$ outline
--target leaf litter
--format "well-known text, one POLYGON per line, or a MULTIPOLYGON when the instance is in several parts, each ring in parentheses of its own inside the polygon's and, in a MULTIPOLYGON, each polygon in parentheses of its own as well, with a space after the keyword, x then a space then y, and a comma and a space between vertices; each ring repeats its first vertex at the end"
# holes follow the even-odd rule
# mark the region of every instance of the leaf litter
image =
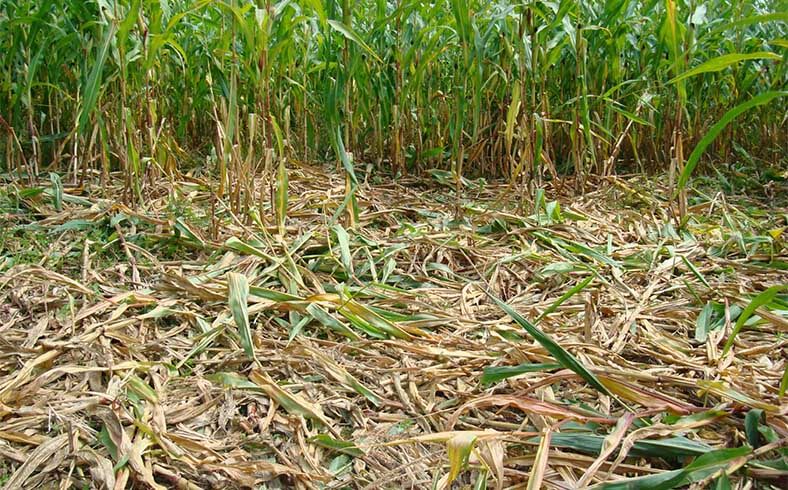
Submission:
POLYGON ((299 165, 290 171, 288 193, 267 216, 235 216, 229 205, 217 205, 212 219, 210 186, 192 177, 157 191, 142 211, 107 199, 58 184, 54 201, 23 201, 24 208, 1 216, 6 232, 0 275, 0 474, 5 488, 55 487, 58 481, 83 488, 444 488, 474 485, 478 488, 661 488, 749 481, 778 489, 785 481, 788 420, 784 388, 787 359, 786 249, 776 229, 784 209, 747 219, 749 202, 729 203, 721 195, 700 206, 684 230, 676 228, 651 183, 637 178, 610 178, 613 184, 579 197, 547 188, 552 213, 520 209, 502 185, 478 187, 461 223, 453 222, 454 198, 417 178, 359 188, 360 216, 355 228, 327 220, 342 204, 344 182, 315 168, 299 165), (31 229, 53 242, 36 261, 15 261, 31 229))

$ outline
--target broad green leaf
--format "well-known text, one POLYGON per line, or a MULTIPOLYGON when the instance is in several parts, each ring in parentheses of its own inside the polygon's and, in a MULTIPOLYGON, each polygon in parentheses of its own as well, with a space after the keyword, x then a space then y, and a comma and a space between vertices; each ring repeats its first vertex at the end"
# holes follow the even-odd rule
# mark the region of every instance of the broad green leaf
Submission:
POLYGON ((627 479, 609 483, 603 483, 590 488, 594 490, 668 490, 688 485, 701 480, 726 468, 751 452, 749 447, 744 446, 738 448, 714 450, 701 455, 694 461, 682 469, 670 471, 647 476, 627 479))
POLYGON ((144 381, 136 375, 132 374, 127 381, 127 387, 136 393, 139 397, 143 398, 152 403, 158 403, 158 396, 155 390, 152 389, 149 384, 144 381))
POLYGON ((682 255, 681 257, 683 261, 687 266, 696 278, 702 282, 707 288, 711 289, 711 287, 703 275, 695 266, 686 256, 682 255))
POLYGON ((337 223, 332 228, 339 244, 341 258, 343 266, 348 274, 352 276, 353 274, 353 265, 350 247, 350 241, 348 233, 341 224, 337 223))
POLYGON ((262 392, 262 389, 257 385, 246 378, 236 373, 224 372, 214 373, 216 374, 205 375, 207 380, 232 388, 247 389, 253 390, 258 392, 262 392))
POLYGON ((254 255, 265 259, 273 263, 279 262, 279 260, 273 257, 262 250, 247 243, 246 243, 235 237, 230 237, 224 242, 225 247, 243 253, 250 255, 254 255))
POLYGON ((196 234, 192 231, 188 225, 184 222, 182 218, 179 217, 174 220, 173 228, 179 233, 184 236, 188 240, 197 244, 202 247, 205 247, 205 242, 196 234))
POLYGON ((365 51, 379 63, 384 63, 372 48, 368 46, 360 36, 350 27, 337 20, 328 20, 328 24, 334 29, 351 41, 355 43, 365 51))
POLYGON ((747 321, 757 308, 771 303, 777 294, 788 289, 788 285, 777 285, 769 288, 756 296, 743 311, 737 320, 731 333, 723 348, 723 354, 727 354, 734 342, 735 338, 744 326, 747 321))
POLYGON ((321 23, 325 23, 327 18, 323 4, 323 0, 305 0, 305 3, 311 7, 317 14, 319 19, 321 23))
POLYGON ((82 231, 96 229, 99 223, 90 220, 78 219, 73 219, 75 220, 70 220, 63 223, 50 229, 49 234, 57 234, 62 233, 68 231, 82 231))
POLYGON ((255 358, 254 348, 248 314, 248 305, 249 287, 247 278, 243 274, 233 273, 228 273, 227 277, 228 287, 228 303, 239 332, 243 349, 250 358, 255 358))
POLYGON ((506 313, 511 317, 534 338, 564 367, 573 371, 585 380, 592 386, 604 394, 611 395, 607 388, 601 383, 597 377, 584 366, 570 353, 562 347, 549 336, 540 330, 517 312, 510 306, 489 292, 485 290, 488 296, 506 313))
POLYGON ((729 477, 724 472, 716 481, 714 485, 714 490, 731 490, 731 483, 729 477))
POLYGON ((307 306, 306 311, 316 320, 325 326, 353 340, 358 340, 359 336, 342 323, 337 320, 326 311, 322 307, 315 303, 312 303, 307 306))
POLYGON ((745 432, 748 443, 754 450, 760 447, 760 434, 758 430, 763 414, 763 410, 759 409, 752 409, 745 415, 745 432))
POLYGON ((712 323, 712 317, 714 309, 711 302, 707 302, 702 309, 696 321, 695 338, 698 342, 706 342, 708 335, 708 333, 711 329, 712 323))
POLYGON ((97 103, 101 89, 101 80, 102 74, 112 40, 115 34, 116 28, 116 24, 112 23, 106 33, 97 57, 92 62, 92 69, 87 80, 82 93, 83 103, 79 114, 78 127, 79 133, 83 135, 91 114, 97 103))
MULTIPOLYGON (((670 457, 674 458, 703 455, 713 449, 706 444, 690 440, 681 436, 663 439, 649 439, 636 441, 629 454, 635 457, 670 457)), ((553 434, 551 445, 555 447, 573 449, 580 452, 593 455, 600 455, 606 436, 591 434, 562 432, 553 434)), ((534 443, 538 438, 530 440, 534 443)))
POLYGON ((707 36, 712 37, 722 32, 741 27, 746 27, 758 24, 770 22, 777 22, 788 23, 788 12, 774 12, 765 14, 761 14, 748 17, 732 21, 721 23, 721 26, 709 32, 707 36))
POLYGON ((259 297, 280 303, 281 302, 293 302, 304 301, 303 298, 293 295, 270 289, 257 286, 250 286, 250 295, 259 297))
POLYGON ((756 52, 743 54, 737 53, 727 54, 709 60, 694 68, 689 70, 678 76, 672 79, 669 83, 673 83, 694 76, 705 73, 720 71, 732 65, 749 60, 761 59, 782 60, 781 56, 775 53, 769 52, 756 52))
POLYGON ((689 181, 691 175, 698 163, 704 151, 731 121, 744 112, 755 107, 766 104, 778 97, 788 95, 788 91, 770 91, 758 95, 740 104, 726 112, 720 120, 710 128, 693 150, 679 178, 677 186, 679 190, 684 189, 689 181))

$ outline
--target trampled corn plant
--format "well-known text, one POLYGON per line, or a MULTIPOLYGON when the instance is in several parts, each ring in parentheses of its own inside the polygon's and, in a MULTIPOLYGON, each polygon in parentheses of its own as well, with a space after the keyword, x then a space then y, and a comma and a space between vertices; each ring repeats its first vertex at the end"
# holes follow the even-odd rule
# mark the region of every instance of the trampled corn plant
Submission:
POLYGON ((731 161, 740 149, 771 164, 783 161, 785 98, 779 97, 737 113, 736 122, 714 130, 725 137, 702 141, 729 110, 765 93, 785 91, 786 2, 778 0, 725 1, 721 0, 464 1, 426 2, 419 0, 94 0, 10 0, 0 3, 0 114, 7 123, 1 138, 4 170, 36 177, 51 170, 69 174, 63 182, 122 171, 130 199, 141 200, 147 181, 190 169, 184 154, 217 155, 209 171, 220 177, 218 191, 240 209, 256 201, 250 176, 272 174, 278 159, 339 161, 348 176, 348 196, 354 196, 353 162, 373 163, 400 172, 453 168, 457 184, 466 175, 502 176, 537 188, 544 173, 610 173, 618 167, 663 170, 675 161, 677 180, 701 160, 684 155, 701 141, 706 162, 731 161), (274 120, 283 134, 283 156, 274 141, 274 120))

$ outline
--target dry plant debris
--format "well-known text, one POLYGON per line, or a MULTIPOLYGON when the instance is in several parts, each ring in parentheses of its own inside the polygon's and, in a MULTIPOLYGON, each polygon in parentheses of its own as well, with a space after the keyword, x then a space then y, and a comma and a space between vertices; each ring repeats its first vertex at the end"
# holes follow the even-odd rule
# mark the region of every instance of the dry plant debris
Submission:
POLYGON ((539 205, 519 211, 512 190, 492 184, 467 189, 475 204, 465 206, 465 222, 452 222, 454 198, 431 182, 411 180, 359 188, 360 219, 354 229, 332 219, 343 200, 343 180, 303 165, 292 170, 285 234, 279 234, 272 215, 235 216, 199 179, 187 178, 158 189, 143 209, 132 209, 112 201, 113 189, 89 192, 66 188, 59 212, 44 194, 8 186, 2 218, 4 258, 0 261, 0 473, 5 488, 469 488, 702 488, 779 488, 786 483, 786 330, 786 251, 779 226, 786 209, 743 213, 748 202, 719 195, 691 210, 695 215, 681 231, 643 178, 610 178, 604 189, 573 198, 554 188, 539 205), (539 342, 504 310, 510 307, 542 338, 539 342))

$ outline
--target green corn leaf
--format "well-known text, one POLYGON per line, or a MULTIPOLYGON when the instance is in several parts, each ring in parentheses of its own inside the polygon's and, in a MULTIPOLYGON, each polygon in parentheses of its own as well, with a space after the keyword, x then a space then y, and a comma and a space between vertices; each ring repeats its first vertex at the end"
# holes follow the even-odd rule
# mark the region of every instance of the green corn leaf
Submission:
POLYGON ((763 414, 763 410, 759 409, 752 409, 745 415, 745 432, 748 444, 754 449, 760 448, 760 434, 758 430, 763 414))
POLYGON ((250 358, 255 359, 254 348, 248 314, 248 305, 249 287, 247 278, 243 274, 233 273, 228 273, 227 279, 228 285, 228 302, 237 327, 238 327, 242 345, 245 352, 250 358))
POLYGON ((530 364, 526 363, 515 366, 485 367, 480 381, 484 385, 488 385, 512 377, 527 373, 553 370, 560 369, 562 366, 556 363, 546 363, 530 364))
POLYGON ((714 485, 714 490, 731 490, 731 483, 729 477, 724 472, 716 481, 714 485))
POLYGON ((310 315, 316 320, 325 326, 353 340, 358 340, 360 337, 347 326, 332 316, 320 306, 316 303, 312 303, 307 306, 306 311, 310 315))
POLYGON ((382 59, 378 56, 372 48, 367 45, 361 37, 350 27, 336 20, 328 20, 328 24, 335 30, 343 35, 349 40, 355 43, 359 46, 378 62, 383 63, 382 59))
POLYGON ((345 270, 349 275, 353 275, 353 265, 350 247, 349 236, 346 230, 341 224, 337 223, 332 228, 339 244, 342 263, 345 270))
POLYGON ((281 303, 281 302, 304 301, 301 297, 284 293, 270 289, 257 286, 250 286, 250 295, 281 303))
POLYGON ((182 218, 179 217, 174 220, 173 227, 174 229, 188 240, 199 245, 201 247, 205 247, 205 243, 199 236, 194 233, 188 225, 184 222, 182 218))
POLYGON ((85 85, 83 92, 83 105, 79 114, 78 127, 79 134, 83 134, 89 120, 90 116, 98 101, 100 89, 102 72, 104 67, 112 40, 115 34, 116 28, 115 24, 111 24, 109 29, 106 31, 104 40, 85 85))
POLYGON ((741 27, 746 27, 758 24, 773 22, 777 22, 788 23, 788 12, 783 11, 756 15, 729 22, 723 22, 720 27, 708 32, 706 36, 711 37, 715 36, 722 32, 735 29, 741 27))
POLYGON ((129 389, 130 389, 140 397, 152 403, 158 403, 158 396, 155 390, 152 389, 149 384, 144 381, 136 375, 132 375, 128 378, 127 385, 129 389))
POLYGON ((246 243, 235 237, 229 237, 225 242, 225 247, 243 253, 250 255, 255 255, 262 258, 273 260, 273 257, 258 248, 246 243))
MULTIPOLYGON (((708 452, 713 449, 706 444, 690 440, 681 436, 662 439, 651 439, 636 441, 629 454, 634 457, 654 457, 677 458, 692 456, 698 456, 708 452)), ((552 447, 572 449, 585 454, 597 455, 601 452, 605 442, 605 436, 585 433, 571 433, 564 432, 553 434, 552 447)), ((533 438, 530 442, 538 442, 539 438, 533 438)))
POLYGON ((708 336, 708 332, 711 330, 712 324, 711 322, 714 309, 711 302, 707 302, 701 311, 696 322, 695 339, 700 342, 706 342, 708 336))
POLYGON ((595 276, 590 276, 573 287, 563 295, 560 297, 541 313, 534 322, 534 324, 538 324, 543 318, 553 312, 562 304, 573 296, 585 289, 593 280, 595 276))
POLYGON ((769 52, 757 52, 744 54, 736 53, 728 54, 713 58, 692 69, 689 70, 669 81, 669 83, 675 83, 681 80, 702 74, 707 73, 720 71, 728 67, 744 61, 760 59, 782 60, 781 56, 775 53, 769 52))
POLYGON ((226 372, 220 372, 218 373, 206 375, 206 379, 208 380, 228 387, 242 389, 247 389, 258 392, 262 392, 262 390, 259 386, 248 379, 236 373, 226 372))
POLYGON ((132 28, 139 19, 139 14, 141 7, 141 0, 132 0, 130 7, 124 19, 120 23, 117 35, 118 44, 124 45, 132 28))
POLYGON ((606 387, 601 383, 597 377, 584 366, 570 353, 562 347, 549 336, 532 324, 511 307, 488 291, 486 291, 487 295, 506 313, 512 318, 533 337, 564 367, 573 371, 585 380, 592 386, 601 392, 613 396, 606 387))
MULTIPOLYGON (((335 146, 335 151, 338 155, 343 166, 343 167, 350 177, 352 183, 355 187, 358 183, 353 164, 349 157, 345 147, 341 132, 341 129, 338 125, 335 129, 334 139, 332 137, 332 141, 335 146)), ((347 203, 343 203, 344 206, 347 206, 347 203)), ((351 195, 353 190, 352 188, 351 195)))
POLYGON ((325 10, 323 6, 323 0, 305 0, 305 3, 311 7, 315 12, 318 16, 321 23, 325 24, 327 17, 325 10))
POLYGON ((711 289, 711 286, 703 275, 687 257, 682 255, 681 257, 683 261, 688 267, 695 277, 703 283, 707 288, 711 289))
POLYGON ((755 107, 766 104, 778 97, 788 95, 788 91, 770 91, 758 95, 749 100, 738 105, 727 112, 723 116, 704 136, 695 147, 686 163, 678 181, 677 189, 680 190, 685 188, 694 169, 698 163, 704 151, 731 121, 744 112, 755 107))
POLYGON ((745 322, 752 316, 756 309, 772 302, 776 295, 781 292, 788 289, 788 285, 781 285, 771 287, 756 296, 744 310, 738 318, 731 333, 726 342, 723 349, 723 354, 727 354, 734 342, 735 338, 744 326, 745 322))
POLYGON ((603 483, 590 488, 594 490, 668 490, 684 486, 701 480, 726 468, 751 452, 749 447, 743 446, 738 448, 722 449, 708 452, 700 456, 687 466, 681 469, 640 477, 627 479, 609 483, 603 483))

